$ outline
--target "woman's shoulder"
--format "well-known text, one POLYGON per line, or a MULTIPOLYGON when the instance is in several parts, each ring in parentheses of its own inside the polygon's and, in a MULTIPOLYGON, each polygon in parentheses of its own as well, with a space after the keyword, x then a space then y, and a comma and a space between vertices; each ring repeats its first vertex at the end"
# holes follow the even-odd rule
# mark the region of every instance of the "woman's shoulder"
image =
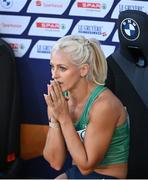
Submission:
POLYGON ((114 108, 123 107, 123 105, 119 98, 109 89, 108 88, 102 92, 96 99, 95 104, 94 102, 94 107, 96 106, 100 106, 114 108))
POLYGON ((96 114, 107 114, 108 116, 119 117, 121 113, 123 108, 124 108, 123 105, 119 99, 119 98, 114 95, 111 90, 107 89, 104 91, 97 97, 95 102, 94 103, 90 112, 90 115, 93 117, 98 115, 96 114))

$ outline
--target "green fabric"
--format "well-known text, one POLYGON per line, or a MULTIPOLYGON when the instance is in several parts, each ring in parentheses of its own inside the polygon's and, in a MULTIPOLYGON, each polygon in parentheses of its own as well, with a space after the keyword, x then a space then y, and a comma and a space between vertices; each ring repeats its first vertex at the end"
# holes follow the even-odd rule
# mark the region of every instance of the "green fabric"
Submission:
POLYGON ((97 97, 98 97, 101 92, 107 88, 101 85, 96 87, 95 87, 93 91, 91 93, 86 103, 82 114, 81 115, 79 120, 77 122, 76 120, 75 127, 77 131, 80 130, 84 129, 88 124, 89 122, 88 115, 92 105, 97 97))
MULTIPOLYGON (((125 163, 128 161, 129 147, 129 129, 128 120, 129 122, 128 118, 126 122, 125 120, 125 123, 116 128, 113 134, 111 143, 109 148, 102 162, 100 163, 97 164, 99 165, 105 165, 114 164, 125 163)), ((79 120, 75 123, 75 127, 77 131, 79 131, 86 128, 89 122, 88 115, 93 103, 94 103, 95 100, 101 93, 103 91, 107 88, 103 86, 97 86, 92 92, 85 106, 82 114, 81 115, 79 120)))
POLYGON ((112 138, 112 141, 110 145, 109 149, 105 155, 105 156, 104 160, 100 163, 100 165, 117 164, 122 163, 126 163, 128 162, 129 148, 129 130, 128 119, 125 123, 116 128, 112 138))

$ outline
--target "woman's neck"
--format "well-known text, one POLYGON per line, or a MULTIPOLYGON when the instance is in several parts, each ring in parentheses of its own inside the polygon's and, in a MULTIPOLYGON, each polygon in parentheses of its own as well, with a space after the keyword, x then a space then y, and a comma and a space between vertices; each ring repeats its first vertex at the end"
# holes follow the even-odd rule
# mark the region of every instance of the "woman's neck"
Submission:
POLYGON ((96 84, 95 84, 92 82, 85 82, 83 83, 82 83, 74 89, 73 89, 69 92, 69 96, 70 100, 72 103, 72 104, 79 105, 84 104, 88 98, 91 92, 94 88, 95 86, 96 88, 96 84))

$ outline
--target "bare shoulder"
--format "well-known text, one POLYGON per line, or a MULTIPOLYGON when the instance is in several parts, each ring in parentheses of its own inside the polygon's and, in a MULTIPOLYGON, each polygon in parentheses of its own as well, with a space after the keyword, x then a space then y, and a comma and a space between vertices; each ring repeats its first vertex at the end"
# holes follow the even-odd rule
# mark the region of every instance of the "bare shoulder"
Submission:
POLYGON ((118 121, 120 121, 121 116, 124 116, 124 108, 122 103, 119 99, 119 98, 114 95, 111 90, 107 89, 101 93, 99 97, 98 96, 92 107, 90 113, 90 119, 96 119, 101 121, 108 122, 108 121, 113 123, 114 124, 118 124, 118 121))

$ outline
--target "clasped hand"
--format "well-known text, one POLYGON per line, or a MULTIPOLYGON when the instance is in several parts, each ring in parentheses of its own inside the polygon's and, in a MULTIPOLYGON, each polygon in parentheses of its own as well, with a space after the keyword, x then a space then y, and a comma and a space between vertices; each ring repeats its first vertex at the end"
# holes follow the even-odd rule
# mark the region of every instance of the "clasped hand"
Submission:
POLYGON ((50 86, 48 83, 47 88, 47 94, 44 94, 44 97, 47 105, 48 117, 50 119, 54 119, 54 121, 59 121, 60 124, 61 122, 61 121, 65 119, 65 117, 69 114, 68 105, 68 104, 63 95, 62 92, 61 88, 59 84, 56 80, 52 81, 51 80, 50 86))

